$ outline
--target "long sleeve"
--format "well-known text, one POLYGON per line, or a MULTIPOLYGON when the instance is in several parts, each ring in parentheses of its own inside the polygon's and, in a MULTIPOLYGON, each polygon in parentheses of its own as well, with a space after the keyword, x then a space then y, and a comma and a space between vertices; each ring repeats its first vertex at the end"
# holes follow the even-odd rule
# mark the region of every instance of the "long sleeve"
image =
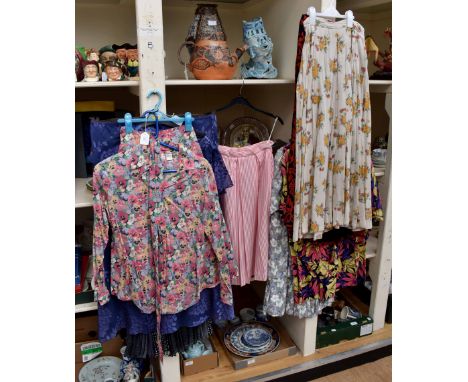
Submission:
POLYGON ((101 178, 98 172, 96 170, 93 175, 93 204, 94 216, 93 239, 93 275, 98 301, 102 305, 109 301, 109 292, 105 284, 104 265, 104 252, 108 239, 108 235, 109 225, 104 203, 105 199, 105 194, 103 194, 101 178))
POLYGON ((212 170, 208 167, 209 176, 205 177, 206 184, 205 191, 206 191, 204 201, 202 216, 202 223, 204 226, 205 233, 214 251, 219 262, 219 269, 221 280, 221 298, 224 303, 232 305, 233 301, 232 296, 231 279, 238 276, 238 267, 235 261, 230 238, 220 205, 217 189, 212 170))

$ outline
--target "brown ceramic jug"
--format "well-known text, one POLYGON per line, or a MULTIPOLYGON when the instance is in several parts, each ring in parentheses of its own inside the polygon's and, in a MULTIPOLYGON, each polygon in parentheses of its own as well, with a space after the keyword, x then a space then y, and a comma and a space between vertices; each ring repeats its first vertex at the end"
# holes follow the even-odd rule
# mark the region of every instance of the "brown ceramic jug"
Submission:
POLYGON ((179 61, 182 65, 186 65, 180 57, 183 47, 187 47, 190 55, 190 61, 187 66, 196 79, 205 80, 215 80, 232 79, 235 73, 238 62, 245 49, 236 49, 235 53, 231 53, 227 45, 226 38, 217 10, 217 6, 210 4, 199 4, 195 13, 195 17, 191 25, 185 41, 179 49, 178 54, 179 61))

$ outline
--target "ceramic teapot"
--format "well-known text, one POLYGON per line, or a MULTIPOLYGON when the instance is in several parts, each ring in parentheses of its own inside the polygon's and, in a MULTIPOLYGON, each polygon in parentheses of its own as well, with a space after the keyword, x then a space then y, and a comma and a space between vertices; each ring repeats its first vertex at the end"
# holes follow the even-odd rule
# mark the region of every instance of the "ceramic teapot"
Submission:
POLYGON ((184 43, 180 47, 178 53, 179 62, 190 70, 196 79, 207 80, 211 80, 232 79, 236 71, 239 60, 246 48, 237 48, 233 54, 228 47, 225 34, 218 14, 216 5, 208 4, 199 4, 195 13, 195 17, 189 29, 189 32, 184 43), (181 51, 186 46, 190 55, 190 60, 188 64, 182 61, 181 56, 181 51))

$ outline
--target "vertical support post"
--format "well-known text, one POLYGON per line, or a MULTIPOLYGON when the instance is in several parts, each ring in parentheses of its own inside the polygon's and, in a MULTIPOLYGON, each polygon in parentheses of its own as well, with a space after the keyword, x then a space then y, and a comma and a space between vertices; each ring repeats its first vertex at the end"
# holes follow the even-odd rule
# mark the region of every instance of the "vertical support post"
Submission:
POLYGON ((316 343, 317 321, 317 315, 313 318, 306 318, 300 319, 293 316, 285 315, 279 319, 293 341, 301 352, 303 356, 306 356, 315 353, 316 343))
POLYGON ((160 363, 160 367, 161 381, 164 382, 181 382, 181 377, 180 366, 179 355, 178 353, 175 357, 170 357, 164 356, 163 363, 160 363))
POLYGON ((163 29, 162 0, 136 0, 136 16, 137 34, 139 57, 139 70, 140 84, 139 88, 140 104, 140 113, 152 108, 157 101, 155 98, 146 99, 149 90, 159 90, 163 96, 163 101, 160 108, 161 111, 166 111, 165 94, 165 71, 164 60, 165 54, 164 50, 163 29))
POLYGON ((320 12, 322 12, 326 10, 327 8, 331 7, 336 8, 336 0, 321 0, 321 5, 320 12))
POLYGON ((383 201, 384 221, 380 223, 377 250, 377 256, 371 260, 369 268, 369 273, 372 280, 372 289, 370 307, 369 312, 374 321, 374 331, 384 327, 386 310, 391 279, 392 261, 392 203, 391 182, 392 178, 391 174, 392 166, 392 95, 391 88, 386 92, 385 108, 390 118, 386 166, 384 180, 384 187, 381 191, 383 201))
MULTIPOLYGON (((163 27, 162 0, 135 0, 136 12, 137 38, 138 43, 139 59, 139 71, 140 83, 139 87, 140 105, 140 112, 153 108, 157 101, 153 98, 147 99, 146 96, 150 90, 158 90, 164 96, 160 108, 161 111, 166 111, 165 83, 165 79, 163 27)), ((164 357, 163 363, 160 363, 161 378, 162 382, 180 382, 180 376, 179 355, 172 357, 164 357)))

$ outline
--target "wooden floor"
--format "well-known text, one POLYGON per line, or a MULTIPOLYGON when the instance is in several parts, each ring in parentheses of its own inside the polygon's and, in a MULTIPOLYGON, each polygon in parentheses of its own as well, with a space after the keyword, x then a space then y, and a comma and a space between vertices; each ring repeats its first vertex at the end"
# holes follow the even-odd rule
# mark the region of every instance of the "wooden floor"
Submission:
POLYGON ((316 379, 310 382, 392 382, 392 357, 388 356, 379 360, 365 364, 320 378, 316 379))
MULTIPOLYGON (((352 351, 354 349, 364 347, 380 341, 391 339, 392 335, 392 326, 386 323, 384 328, 375 332, 371 335, 344 342, 317 350, 314 354, 304 357, 299 354, 266 364, 254 366, 238 370, 234 370, 227 356, 226 351, 215 336, 213 336, 213 342, 219 353, 219 367, 215 369, 202 372, 189 376, 182 376, 182 382, 230 382, 246 380, 256 376, 269 375, 272 377, 263 379, 262 380, 274 379, 273 375, 280 378, 282 371, 299 366, 303 366, 307 368, 314 367, 310 365, 317 361, 340 354, 352 351)), ((381 380, 375 380, 372 382, 377 382, 381 380)))

